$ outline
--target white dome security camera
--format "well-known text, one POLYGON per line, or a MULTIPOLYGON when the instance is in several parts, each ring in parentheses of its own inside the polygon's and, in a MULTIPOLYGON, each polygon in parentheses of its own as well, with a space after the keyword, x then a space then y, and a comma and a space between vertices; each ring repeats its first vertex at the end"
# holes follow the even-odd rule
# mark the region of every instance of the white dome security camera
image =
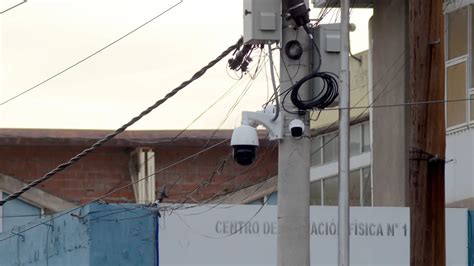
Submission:
POLYGON ((255 161, 256 155, 256 148, 258 147, 259 143, 256 129, 248 125, 242 125, 234 129, 231 140, 231 145, 233 149, 233 156, 235 161, 240 165, 247 166, 251 164, 255 161))
POLYGON ((289 124, 289 129, 293 137, 300 137, 303 135, 305 128, 304 122, 299 119, 293 119, 289 124))

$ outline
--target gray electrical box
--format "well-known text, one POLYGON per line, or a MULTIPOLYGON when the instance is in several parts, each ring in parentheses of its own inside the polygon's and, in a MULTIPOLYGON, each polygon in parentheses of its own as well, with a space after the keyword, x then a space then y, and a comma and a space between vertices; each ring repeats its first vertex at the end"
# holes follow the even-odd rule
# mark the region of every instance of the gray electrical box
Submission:
MULTIPOLYGON (((321 24, 311 29, 314 40, 319 48, 321 56, 321 66, 318 72, 329 72, 339 76, 340 72, 340 23, 335 24, 321 24)), ((324 88, 323 82, 319 79, 313 79, 311 84, 313 97, 317 96, 324 88)), ((315 71, 319 61, 319 56, 311 43, 310 42, 309 47, 313 47, 311 54, 311 65, 312 71, 315 71)), ((339 97, 338 97, 331 106, 339 105, 338 104, 339 97)))
POLYGON ((249 44, 259 44, 271 42, 277 42, 281 40, 281 27, 282 23, 281 10, 281 0, 244 0, 243 20, 244 22, 244 43, 249 44))

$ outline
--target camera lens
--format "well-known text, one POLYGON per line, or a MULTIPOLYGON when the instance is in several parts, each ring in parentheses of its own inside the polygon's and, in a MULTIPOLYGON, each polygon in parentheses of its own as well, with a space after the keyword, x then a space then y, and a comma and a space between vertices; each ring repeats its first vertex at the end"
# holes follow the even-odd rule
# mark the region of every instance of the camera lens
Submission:
POLYGON ((246 145, 241 145, 239 146, 234 148, 234 157, 237 163, 241 165, 246 166, 250 165, 254 162, 255 158, 256 150, 256 146, 246 145))

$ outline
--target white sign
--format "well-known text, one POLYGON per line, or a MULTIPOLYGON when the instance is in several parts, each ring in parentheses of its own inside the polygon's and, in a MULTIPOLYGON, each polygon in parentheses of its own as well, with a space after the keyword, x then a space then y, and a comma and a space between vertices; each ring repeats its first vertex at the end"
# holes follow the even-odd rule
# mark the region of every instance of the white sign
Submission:
MULTIPOLYGON (((214 209, 210 206, 191 208, 187 210, 177 211, 161 219, 162 223, 160 234, 160 265, 276 265, 277 206, 264 206, 236 205, 234 206, 219 206, 214 209)), ((351 265, 409 265, 409 213, 407 208, 351 208, 351 265)), ((311 242, 311 257, 312 265, 335 265, 337 261, 337 207, 312 207, 310 228, 311 242)))
MULTIPOLYGON (((276 265, 277 215, 277 206, 239 205, 208 205, 189 208, 164 214, 160 221, 160 266, 182 265, 276 265)), ((352 207, 350 229, 351 234, 350 253, 351 265, 409 265, 409 208, 352 207)), ((337 265, 337 207, 311 207, 311 222, 310 226, 311 244, 311 265, 337 265)), ((467 261, 467 248, 461 251, 457 250, 456 257, 464 254, 467 261)), ((467 225, 463 231, 467 238, 467 225)), ((452 223, 456 224, 456 219, 451 219, 452 223)))

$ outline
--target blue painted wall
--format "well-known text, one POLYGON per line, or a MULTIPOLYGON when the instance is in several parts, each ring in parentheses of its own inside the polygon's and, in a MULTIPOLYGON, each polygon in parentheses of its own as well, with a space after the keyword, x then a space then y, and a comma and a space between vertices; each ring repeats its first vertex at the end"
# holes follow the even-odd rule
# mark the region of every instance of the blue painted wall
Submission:
POLYGON ((469 210, 468 213, 468 265, 470 266, 474 266, 474 211, 469 210))
MULTIPOLYGON (((18 225, 22 225, 40 218, 41 216, 41 209, 25 202, 19 199, 15 199, 6 203, 2 208, 2 231, 8 231, 18 225)), ((3 198, 5 198, 9 195, 7 193, 3 193, 3 198)))
POLYGON ((158 219, 156 209, 134 204, 92 204, 75 211, 71 214, 61 215, 55 215, 55 219, 49 222, 50 216, 42 219, 0 234, 0 265, 83 265, 87 266, 126 265, 158 265, 157 239, 158 229, 157 225, 158 219), (22 233, 27 228, 33 228, 22 233))

